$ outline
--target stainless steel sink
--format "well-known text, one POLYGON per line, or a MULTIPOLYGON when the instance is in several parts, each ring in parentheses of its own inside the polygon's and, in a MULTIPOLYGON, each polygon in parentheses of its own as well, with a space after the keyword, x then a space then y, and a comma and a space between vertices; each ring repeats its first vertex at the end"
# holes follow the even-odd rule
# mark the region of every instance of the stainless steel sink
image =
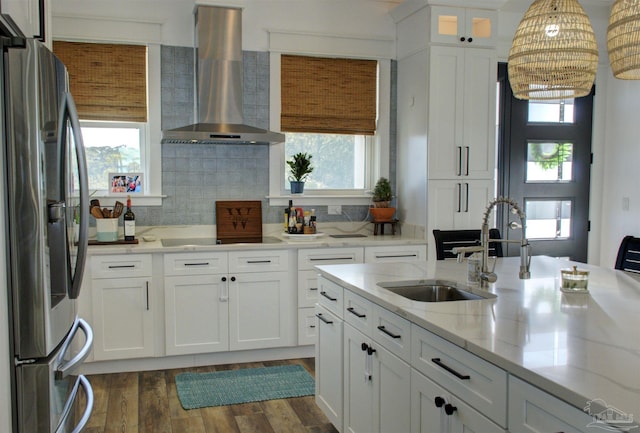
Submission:
POLYGON ((482 290, 476 289, 453 282, 442 280, 412 280, 408 281, 402 281, 378 283, 379 286, 394 293, 409 299, 421 302, 443 302, 454 301, 477 300, 496 298, 496 295, 482 290))
MULTIPOLYGON (((217 245, 218 243, 216 238, 208 237, 203 237, 201 238, 165 238, 161 239, 161 244, 165 247, 198 246, 204 246, 217 245)), ((277 243, 281 243, 282 241, 280 238, 266 236, 262 238, 262 243, 267 243, 272 244, 277 243)))

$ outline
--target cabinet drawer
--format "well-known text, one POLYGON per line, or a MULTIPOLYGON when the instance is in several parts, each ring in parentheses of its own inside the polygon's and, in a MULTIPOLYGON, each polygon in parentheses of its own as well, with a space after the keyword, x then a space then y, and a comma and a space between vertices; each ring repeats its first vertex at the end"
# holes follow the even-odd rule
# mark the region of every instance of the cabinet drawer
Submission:
POLYGON ((365 247, 365 263, 371 263, 415 261, 426 261, 426 245, 410 245, 406 246, 369 247, 365 247))
POLYGON ((406 362, 410 362, 411 356, 411 323, 407 320, 379 306, 375 305, 373 310, 372 329, 373 339, 394 354, 406 362))
POLYGON ((298 307, 302 308, 305 307, 313 307, 318 299, 318 272, 313 270, 306 270, 304 271, 298 271, 298 307))
POLYGON ((152 259, 151 255, 145 254, 122 254, 124 255, 93 256, 91 260, 91 274, 93 279, 108 278, 143 277, 152 275, 152 259))
POLYGON ((343 295, 344 289, 337 284, 319 275, 318 280, 319 289, 318 298, 318 304, 322 305, 341 319, 343 318, 343 312, 344 300, 343 295))
POLYGON ((363 263, 364 255, 363 248, 359 248, 330 248, 308 249, 300 249, 298 252, 298 270, 312 270, 317 265, 341 264, 350 263, 363 263))
POLYGON ((412 346, 411 350, 412 366, 471 405, 501 426, 506 427, 507 396, 507 373, 498 367, 418 326, 412 325, 411 333, 412 337, 412 346))
POLYGON ((515 433, 526 433, 561 432, 569 433, 613 431, 613 428, 603 423, 594 423, 594 418, 586 413, 511 375, 509 381, 509 431, 515 433))
POLYGON ((298 345, 308 345, 316 343, 317 329, 317 319, 314 306, 309 308, 302 308, 298 309, 298 345))
POLYGON ((288 250, 255 250, 253 251, 237 251, 229 252, 229 273, 244 272, 259 272, 288 271, 289 254, 288 250))
POLYGON ((164 274, 177 276, 182 275, 195 275, 214 274, 227 273, 227 252, 203 252, 201 253, 192 253, 164 254, 164 274))
POLYGON ((344 290, 344 320, 367 336, 372 335, 373 316, 374 304, 370 301, 348 290, 344 290))

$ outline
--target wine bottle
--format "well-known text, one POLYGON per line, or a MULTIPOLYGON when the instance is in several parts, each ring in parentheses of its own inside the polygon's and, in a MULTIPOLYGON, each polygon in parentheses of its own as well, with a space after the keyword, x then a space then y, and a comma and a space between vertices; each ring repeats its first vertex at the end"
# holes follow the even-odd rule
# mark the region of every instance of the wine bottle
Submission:
POLYGON ((127 207, 126 211, 123 216, 124 222, 124 237, 125 241, 133 241, 135 238, 135 215, 131 209, 131 197, 127 195, 127 201, 126 205, 127 207))

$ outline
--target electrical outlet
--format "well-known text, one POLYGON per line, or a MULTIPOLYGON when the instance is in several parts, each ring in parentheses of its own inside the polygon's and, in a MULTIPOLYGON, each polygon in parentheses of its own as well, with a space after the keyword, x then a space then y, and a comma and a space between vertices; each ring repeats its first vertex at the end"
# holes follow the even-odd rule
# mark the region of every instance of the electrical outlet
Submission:
POLYGON ((341 215, 342 213, 342 209, 341 205, 328 205, 328 215, 341 215))

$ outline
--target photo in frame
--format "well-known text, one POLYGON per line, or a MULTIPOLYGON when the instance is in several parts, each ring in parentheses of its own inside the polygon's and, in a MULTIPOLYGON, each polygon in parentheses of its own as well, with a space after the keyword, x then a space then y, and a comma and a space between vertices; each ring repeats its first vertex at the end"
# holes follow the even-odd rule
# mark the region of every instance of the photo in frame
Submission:
POLYGON ((143 193, 143 173, 109 173, 109 195, 118 195, 141 194, 143 193))

